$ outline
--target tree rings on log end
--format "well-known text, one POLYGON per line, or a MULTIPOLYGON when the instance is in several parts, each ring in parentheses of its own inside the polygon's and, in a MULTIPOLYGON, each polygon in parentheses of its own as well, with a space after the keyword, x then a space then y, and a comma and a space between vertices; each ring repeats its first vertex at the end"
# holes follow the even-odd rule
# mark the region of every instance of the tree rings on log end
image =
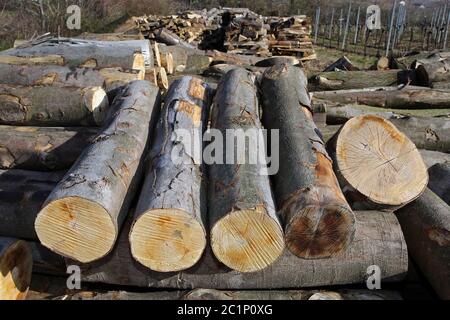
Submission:
POLYGON ((117 236, 117 228, 108 212, 101 206, 94 202, 78 197, 67 197, 50 202, 41 210, 36 219, 35 223, 35 227, 38 237, 42 244, 51 250, 64 256, 83 263, 88 263, 99 259, 107 255, 113 247, 117 236))
POLYGON ((23 300, 26 298, 31 280, 33 262, 32 261, 32 255, 31 250, 27 243, 21 240, 10 243, 6 242, 6 248, 1 248, 4 243, 0 243, 0 300, 23 300))
POLYGON ((283 232, 279 224, 265 212, 258 210, 242 210, 232 212, 221 219, 215 224, 211 232, 211 243, 212 249, 216 257, 223 263, 230 268, 242 272, 253 272, 261 270, 269 266, 277 260, 284 250, 284 239, 283 232))
POLYGON ((424 190, 428 183, 428 176, 427 169, 421 156, 415 145, 389 121, 375 115, 366 115, 353 118, 346 123, 338 135, 336 143, 336 164, 340 174, 350 186, 376 204, 392 206, 402 206, 416 199, 424 190))
POLYGON ((287 247, 292 253, 301 258, 308 259, 312 259, 329 258, 346 250, 353 239, 355 231, 355 218, 353 213, 350 208, 337 205, 333 206, 329 205, 325 207, 311 206, 303 208, 293 216, 286 226, 286 233, 285 238, 287 247))
POLYGON ((102 125, 108 111, 109 105, 109 101, 106 92, 100 87, 91 87, 85 89, 84 94, 84 103, 86 107, 93 115, 94 120, 97 125, 102 125))
POLYGON ((132 255, 134 259, 143 265, 152 270, 160 272, 175 272, 184 270, 189 268, 196 264, 201 257, 206 246, 206 236, 205 231, 201 223, 192 215, 182 210, 176 209, 158 209, 148 211, 137 219, 130 232, 129 237, 132 255))

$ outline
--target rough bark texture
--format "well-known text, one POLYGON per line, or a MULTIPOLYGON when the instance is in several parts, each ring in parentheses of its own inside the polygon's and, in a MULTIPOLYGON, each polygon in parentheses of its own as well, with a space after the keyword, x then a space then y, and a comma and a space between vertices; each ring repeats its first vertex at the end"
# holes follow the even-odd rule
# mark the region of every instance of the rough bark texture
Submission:
POLYGON ((418 82, 422 85, 427 86, 433 86, 437 82, 450 82, 450 59, 445 59, 447 60, 443 60, 432 62, 424 63, 419 65, 416 70, 417 78, 418 82))
POLYGON ((135 222, 130 234, 131 251, 134 258, 146 267, 156 271, 167 272, 183 270, 193 266, 200 258, 206 245, 206 236, 203 224, 206 213, 205 179, 202 166, 197 151, 201 150, 203 133, 206 129, 208 110, 211 102, 212 92, 208 85, 197 78, 191 77, 184 77, 177 80, 172 84, 166 97, 164 107, 156 127, 155 136, 149 156, 149 164, 145 181, 136 210, 135 222), (189 133, 189 137, 184 136, 189 133))
MULTIPOLYGON (((442 152, 426 150, 420 149, 419 151, 428 169, 429 168, 430 168, 436 164, 441 164, 450 163, 450 154, 448 153, 442 153, 442 152)), ((430 177, 430 182, 431 180, 431 175, 430 177)))
POLYGON ((329 257, 346 250, 353 238, 355 227, 354 215, 344 197, 332 168, 332 163, 326 151, 318 129, 314 123, 311 111, 311 102, 306 88, 307 80, 301 69, 287 65, 277 65, 267 70, 263 77, 261 86, 263 110, 263 123, 266 129, 279 130, 279 157, 282 162, 279 171, 274 177, 274 191, 279 210, 285 224, 286 244, 291 251, 300 257, 309 258, 322 258, 329 257))
POLYGON ((327 149, 333 160, 334 168, 347 199, 351 204, 353 209, 365 209, 394 210, 405 205, 419 197, 426 187, 428 182, 427 169, 415 145, 389 121, 374 115, 366 115, 353 118, 346 123, 327 144, 327 149))
POLYGON ((443 200, 450 205, 450 162, 446 162, 448 163, 443 163, 437 164, 430 168, 429 171, 430 179, 428 187, 443 200))
POLYGON ((10 237, 24 239, 36 240, 37 236, 34 227, 34 222, 38 213, 48 196, 63 177, 65 173, 64 171, 56 172, 40 172, 21 170, 0 170, 0 235, 10 237))
POLYGON ((8 238, 0 237, 0 300, 23 300, 26 298, 31 280, 32 266, 33 263, 31 250, 25 241, 8 238))
POLYGON ((356 230, 355 238, 348 250, 333 258, 311 260, 298 258, 286 250, 280 259, 264 270, 252 273, 242 273, 230 270, 216 260, 211 253, 210 249, 206 251, 199 264, 188 270, 178 273, 163 274, 151 271, 133 263, 129 248, 128 231, 124 228, 116 248, 112 254, 97 263, 82 266, 82 280, 89 282, 101 282, 105 283, 157 288, 191 289, 196 288, 235 289, 277 289, 325 286, 358 283, 365 283, 367 276, 367 268, 371 265, 378 265, 381 270, 382 283, 402 280, 408 271, 408 258, 406 245, 396 217, 390 213, 376 212, 356 212, 356 230))
POLYGON ((326 93, 315 92, 314 97, 345 103, 355 103, 382 108, 399 109, 431 109, 450 108, 450 92, 445 90, 425 89, 415 89, 405 88, 400 90, 375 90, 348 92, 350 91, 336 91, 330 94, 326 93))
POLYGON ((46 85, 57 86, 69 86, 82 87, 100 86, 104 88, 107 93, 134 80, 143 80, 145 72, 133 70, 123 70, 119 68, 105 68, 101 69, 83 68, 71 68, 64 66, 53 65, 43 66, 12 64, 0 64, 0 83, 6 83, 12 85, 35 86, 46 85))
POLYGON ((119 67, 125 69, 132 69, 145 71, 145 66, 153 66, 153 57, 150 49, 148 40, 126 41, 99 41, 76 39, 58 38, 60 39, 52 39, 46 42, 33 46, 28 47, 11 49, 1 52, 0 55, 6 55, 22 57, 37 57, 51 55, 58 55, 63 57, 66 66, 71 67, 88 67, 111 68, 119 67))
POLYGON ((450 297, 450 284, 448 280, 450 279, 450 208, 446 203, 430 190, 428 188, 421 197, 407 206, 396 212, 408 245, 408 250, 413 259, 426 277, 440 298, 448 300, 450 297))
POLYGON ((108 99, 104 90, 99 87, 89 87, 85 88, 67 87, 27 86, 13 86, 0 84, 0 124, 15 125, 62 126, 84 126, 101 125, 103 122, 109 107, 108 99))
POLYGON ((211 245, 214 253, 219 260, 232 269, 244 272, 254 272, 265 268, 274 262, 281 255, 284 248, 283 231, 277 216, 269 181, 268 170, 265 163, 266 151, 266 146, 262 138, 262 128, 259 118, 259 106, 254 76, 244 69, 234 69, 225 75, 218 88, 211 115, 211 129, 218 130, 224 138, 223 143, 216 152, 221 152, 223 159, 209 167, 209 219, 211 227, 211 245), (237 145, 240 138, 244 139, 242 151, 237 145), (248 133, 248 143, 246 136, 241 136, 248 133), (227 131, 233 133, 229 137, 227 131))
POLYGON ((335 90, 354 89, 371 87, 396 85, 398 81, 398 70, 390 70, 386 71, 345 71, 325 72, 315 76, 310 79, 308 87, 310 91, 324 91, 335 90))
POLYGON ((98 132, 98 128, 72 128, 50 127, 0 126, 0 169, 22 169, 44 171, 49 171, 66 169, 70 168, 98 132))
POLYGON ((115 100, 111 111, 110 122, 104 127, 91 144, 83 153, 68 173, 49 196, 44 207, 39 214, 35 222, 36 231, 42 243, 53 251, 82 262, 88 262, 101 258, 110 252, 116 240, 118 232, 127 213, 129 204, 139 177, 138 171, 148 139, 152 114, 159 112, 159 90, 146 81, 136 81, 129 84, 115 100))

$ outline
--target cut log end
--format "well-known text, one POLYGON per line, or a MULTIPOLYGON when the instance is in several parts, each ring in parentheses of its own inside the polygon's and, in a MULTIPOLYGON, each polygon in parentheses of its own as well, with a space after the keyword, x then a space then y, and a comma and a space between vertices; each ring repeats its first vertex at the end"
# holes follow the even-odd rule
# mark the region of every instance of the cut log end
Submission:
POLYGON ((145 72, 145 58, 143 54, 141 53, 136 53, 132 56, 134 57, 132 67, 133 70, 137 70, 145 72))
POLYGON ((427 169, 418 150, 414 144, 390 122, 377 116, 369 115, 356 117, 347 122, 339 134, 336 144, 336 151, 337 165, 342 176, 352 187, 375 203, 392 206, 399 206, 410 202, 418 197, 426 187, 428 182, 428 176, 427 169))
POLYGON ((35 222, 35 229, 41 243, 49 249, 62 255, 83 263, 88 263, 100 259, 109 253, 113 247, 117 236, 117 229, 110 216, 105 209, 98 204, 88 200, 78 197, 66 197, 51 202, 44 207, 39 213, 35 222))
POLYGON ((22 241, 17 241, 3 249, 0 242, 0 300, 23 300, 26 298, 31 280, 32 268, 32 254, 30 249, 26 242, 22 241))
POLYGON ((322 207, 313 206, 304 208, 293 217, 286 228, 286 246, 292 253, 301 258, 308 259, 313 259, 328 258, 340 253, 347 249, 353 239, 355 231, 355 220, 354 215, 348 207, 336 206, 330 206, 322 207))
POLYGON ((284 241, 282 229, 278 223, 266 213, 259 210, 240 210, 227 215, 216 223, 211 232, 211 246, 216 257, 223 263, 230 268, 242 272, 253 272, 261 270, 269 266, 279 258, 284 249, 284 241))
POLYGON ((176 209, 159 209, 157 210, 151 210, 142 215, 135 223, 132 228, 129 236, 132 256, 141 264, 152 270, 160 272, 172 272, 181 271, 189 268, 198 262, 206 246, 206 238, 205 231, 201 224, 196 218, 184 211, 176 209))
POLYGON ((84 93, 84 102, 86 107, 93 115, 94 120, 97 125, 101 125, 105 118, 108 111, 109 104, 108 97, 105 91, 100 87, 92 87, 86 89, 84 93))

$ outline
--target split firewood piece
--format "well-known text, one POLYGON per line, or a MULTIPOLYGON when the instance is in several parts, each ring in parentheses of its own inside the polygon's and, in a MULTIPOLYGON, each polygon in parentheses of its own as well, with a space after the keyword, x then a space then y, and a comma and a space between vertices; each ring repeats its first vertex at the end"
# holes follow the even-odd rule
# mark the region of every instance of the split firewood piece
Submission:
POLYGON ((206 235, 203 223, 206 212, 206 202, 204 186, 205 180, 205 174, 199 158, 196 152, 201 150, 203 133, 206 128, 206 118, 212 92, 206 83, 197 78, 187 76, 174 81, 167 94, 162 112, 156 127, 156 135, 151 149, 147 174, 140 196, 135 215, 135 221, 130 232, 129 238, 132 256, 141 264, 153 270, 161 272, 172 272, 184 270, 194 265, 200 258, 206 246, 206 235), (185 138, 184 133, 190 136, 185 138))
POLYGON ((123 222, 140 176, 138 172, 149 135, 152 113, 159 111, 159 90, 146 81, 136 81, 129 84, 114 101, 110 122, 105 126, 63 179, 49 196, 35 223, 36 232, 42 244, 57 253, 81 262, 89 262, 102 258, 111 251, 123 222))
POLYGON ((168 74, 170 75, 174 73, 174 62, 172 54, 169 52, 165 52, 167 53, 162 53, 160 57, 161 61, 161 65, 166 69, 167 73, 168 74))
POLYGON ((428 187, 434 192, 448 204, 450 205, 450 162, 444 163, 439 163, 433 166, 428 170, 430 178, 428 187))
POLYGON ((160 67, 162 66, 161 55, 159 48, 159 45, 156 41, 153 46, 153 51, 155 59, 155 66, 160 67))
POLYGON ((396 212, 397 216, 402 228, 408 248, 408 251, 440 298, 446 300, 450 299, 450 267, 450 206, 446 204, 443 200, 427 188, 423 194, 416 200, 396 212))
POLYGON ((35 86, 61 86, 90 87, 95 86, 100 87, 104 87, 105 91, 109 92, 132 81, 139 80, 143 80, 145 75, 144 72, 135 70, 123 70, 119 68, 105 68, 101 69, 81 68, 71 68, 64 66, 59 66, 53 65, 43 66, 11 64, 0 63, 0 83, 6 83, 12 85, 35 86))
POLYGON ((145 71, 145 68, 153 66, 153 59, 148 40, 112 41, 97 41, 80 39, 60 38, 54 38, 39 44, 23 48, 16 48, 3 51, 0 55, 6 55, 27 58, 32 57, 34 58, 51 55, 61 56, 64 60, 64 65, 71 67, 106 68, 114 68, 131 69, 145 71))
POLYGON ((88 87, 84 88, 68 87, 28 86, 13 86, 4 84, 0 84, 0 124, 13 125, 62 126, 84 126, 101 125, 105 118, 109 108, 108 98, 105 91, 100 87, 88 87))
POLYGON ((0 169, 22 169, 44 171, 50 171, 66 169, 70 168, 87 146, 89 146, 92 140, 98 132, 98 128, 79 128, 41 127, 11 126, 0 126, 0 169))
POLYGON ((164 67, 155 67, 157 82, 158 87, 162 90, 168 90, 169 86, 169 82, 166 71, 164 67))
POLYGON ((0 170, 0 235, 3 236, 31 240, 38 240, 34 227, 34 222, 45 201, 52 191, 65 175, 66 171, 44 172, 14 169, 15 170, 0 170))
POLYGON ((31 280, 33 263, 31 250, 25 241, 8 238, 0 237, 0 300, 25 300, 28 292, 31 280))
POLYGON ((279 158, 283 162, 274 178, 274 191, 280 213, 284 220, 286 245, 292 253, 303 258, 324 258, 333 256, 346 250, 352 241, 355 231, 355 217, 344 197, 332 168, 332 162, 326 151, 318 129, 313 121, 310 98, 306 88, 307 84, 306 76, 300 68, 284 64, 275 66, 267 70, 263 76, 261 86, 263 109, 263 123, 266 129, 279 130, 279 158))
POLYGON ((211 228, 211 246, 216 257, 228 267, 241 272, 252 272, 264 269, 277 260, 284 250, 283 231, 277 216, 271 190, 267 167, 261 160, 261 155, 265 159, 266 147, 260 137, 262 126, 259 119, 259 107, 254 76, 248 71, 238 68, 231 71, 226 74, 220 84, 215 98, 211 120, 211 128, 220 131, 225 140, 223 144, 223 154, 226 159, 220 159, 226 164, 214 164, 210 166, 209 216, 211 228), (236 134, 247 132, 250 134, 250 142, 246 144, 242 154, 238 154, 240 146, 235 145, 234 141, 240 141, 238 136, 228 136, 229 130, 235 130, 236 134), (257 156, 259 160, 249 163, 252 156, 257 156), (225 148, 230 144, 234 147, 232 151, 225 148), (233 155, 233 159, 228 159, 230 151, 233 155))
POLYGON ((396 209, 403 206, 419 197, 426 187, 428 182, 428 176, 427 169, 419 152, 414 144, 388 120, 374 115, 366 115, 353 118, 346 123, 341 129, 327 144, 327 148, 334 161, 335 170, 349 200, 355 209, 367 208, 386 209, 396 209))

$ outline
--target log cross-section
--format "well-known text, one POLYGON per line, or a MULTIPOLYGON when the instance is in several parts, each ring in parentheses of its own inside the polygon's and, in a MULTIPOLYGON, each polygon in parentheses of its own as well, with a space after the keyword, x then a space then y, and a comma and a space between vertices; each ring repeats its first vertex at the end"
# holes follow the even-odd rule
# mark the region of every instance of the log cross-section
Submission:
POLYGON ((344 197, 332 168, 332 162, 327 153, 319 131, 313 121, 310 98, 306 89, 307 83, 306 76, 300 68, 284 64, 280 64, 269 69, 264 73, 261 85, 263 108, 263 125, 270 130, 279 130, 279 141, 271 141, 279 144, 281 162, 279 171, 273 178, 275 196, 280 213, 284 220, 286 245, 292 253, 303 258, 324 258, 333 256, 347 249, 354 236, 355 230, 355 217, 344 197))
POLYGON ((112 109, 111 119, 50 195, 35 222, 36 232, 43 245, 62 255, 81 262, 90 262, 101 258, 111 251, 127 212, 139 174, 137 174, 149 135, 152 113, 159 110, 159 90, 146 81, 136 81, 129 84, 115 100, 112 109))
POLYGON ((249 163, 251 155, 266 155, 264 142, 258 139, 258 134, 262 134, 262 126, 259 119, 259 107, 254 76, 246 70, 238 68, 231 71, 223 78, 217 91, 212 111, 211 122, 211 128, 218 130, 224 138, 223 147, 224 158, 230 155, 227 145, 232 145, 234 158, 231 162, 221 158, 223 164, 217 163, 211 165, 209 169, 210 182, 209 195, 209 215, 211 228, 211 244, 213 252, 218 259, 230 268, 243 272, 252 272, 264 269, 276 261, 282 253, 284 248, 283 230, 277 216, 274 202, 270 186, 269 176, 265 172, 265 164, 260 161, 256 163, 249 163), (244 134, 247 140, 247 134, 251 137, 245 142, 244 154, 239 154, 239 147, 235 142, 239 140, 238 133, 244 134), (231 136, 226 133, 233 132, 231 136))
POLYGON ((205 178, 200 160, 195 155, 195 142, 198 149, 202 149, 201 139, 207 123, 206 116, 210 104, 212 91, 209 86, 198 78, 187 76, 173 82, 165 99, 164 107, 156 127, 155 137, 151 149, 145 182, 141 192, 135 215, 135 221, 130 232, 129 238, 132 256, 141 264, 155 271, 164 272, 172 272, 186 269, 194 265, 200 258, 206 246, 206 235, 204 225, 204 219, 206 215, 205 178), (182 136, 184 130, 190 137, 182 136))

